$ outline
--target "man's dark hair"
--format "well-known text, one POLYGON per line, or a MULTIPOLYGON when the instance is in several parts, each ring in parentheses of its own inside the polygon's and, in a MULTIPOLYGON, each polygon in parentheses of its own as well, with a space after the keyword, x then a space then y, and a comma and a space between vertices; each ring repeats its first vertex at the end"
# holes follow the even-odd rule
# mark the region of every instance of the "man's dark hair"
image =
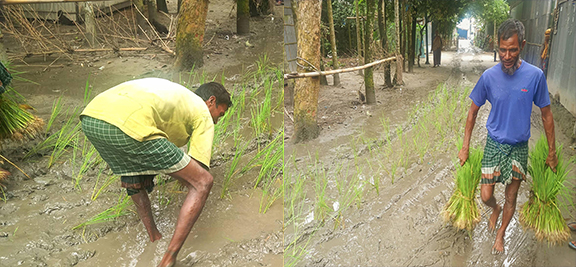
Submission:
POLYGON ((216 105, 225 104, 229 107, 233 106, 231 100, 230 95, 227 91, 222 84, 215 82, 209 82, 202 85, 194 92, 199 96, 206 102, 212 95, 216 98, 216 105))
POLYGON ((519 35, 518 36, 518 42, 520 46, 524 40, 525 29, 523 23, 520 21, 516 19, 508 19, 501 24, 498 30, 498 43, 499 45, 501 39, 506 40, 510 38, 515 34, 519 35))

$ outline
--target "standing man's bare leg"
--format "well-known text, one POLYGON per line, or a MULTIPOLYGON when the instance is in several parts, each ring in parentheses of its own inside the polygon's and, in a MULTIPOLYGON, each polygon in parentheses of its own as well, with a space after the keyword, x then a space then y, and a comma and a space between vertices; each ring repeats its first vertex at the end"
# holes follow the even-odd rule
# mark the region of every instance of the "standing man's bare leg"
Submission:
POLYGON ((142 189, 138 193, 131 196, 131 197, 137 208, 137 212, 147 231, 151 242, 154 242, 162 238, 162 236, 158 230, 153 218, 150 201, 146 190, 142 189))
POLYGON ((495 242, 493 248, 498 253, 504 252, 504 238, 506 229, 509 224, 514 213, 516 208, 516 203, 518 190, 520 186, 521 182, 520 180, 515 180, 513 179, 511 183, 506 186, 505 193, 505 202, 503 211, 503 215, 502 224, 499 230, 498 230, 495 242))
POLYGON ((498 218, 502 209, 497 203, 496 199, 493 195, 494 189, 494 185, 485 184, 481 184, 481 198, 484 204, 485 204, 490 207, 493 211, 489 220, 489 227, 490 231, 494 231, 495 229, 498 218))
POLYGON ((171 240, 167 250, 159 266, 173 266, 176 260, 177 255, 190 232, 204 206, 212 186, 213 180, 212 176, 196 162, 193 158, 190 163, 183 169, 170 175, 183 182, 188 188, 188 192, 179 214, 174 234, 171 240))

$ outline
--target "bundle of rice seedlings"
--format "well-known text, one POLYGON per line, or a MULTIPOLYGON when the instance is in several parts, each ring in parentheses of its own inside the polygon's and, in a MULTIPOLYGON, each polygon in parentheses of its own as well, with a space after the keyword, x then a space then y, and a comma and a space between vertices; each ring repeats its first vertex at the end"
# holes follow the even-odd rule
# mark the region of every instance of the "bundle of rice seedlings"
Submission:
POLYGON ((441 215, 445 222, 450 222, 455 227, 459 229, 465 229, 469 231, 473 230, 481 218, 479 207, 475 198, 478 186, 481 176, 481 162, 483 154, 482 150, 471 147, 468 159, 462 167, 457 163, 455 175, 455 187, 454 192, 441 213, 441 215))
POLYGON ((530 164, 528 168, 529 173, 532 177, 530 197, 527 203, 524 204, 520 212, 520 222, 526 228, 534 230, 536 238, 540 241, 546 240, 552 244, 562 244, 570 238, 570 232, 559 208, 558 201, 559 197, 564 197, 568 203, 573 203, 568 194, 566 183, 568 172, 571 171, 565 167, 571 163, 563 161, 561 146, 557 148, 558 165, 557 165, 555 174, 545 163, 548 153, 548 146, 546 137, 541 135, 535 146, 529 154, 530 164))
POLYGON ((0 187, 3 187, 2 181, 7 178, 10 174, 11 173, 1 168, 0 169, 0 187))
MULTIPOLYGON (((10 87, 9 86, 13 78, 12 75, 4 65, 4 64, 9 65, 9 63, 0 63, 0 141, 4 139, 24 140, 26 138, 34 138, 40 131, 44 124, 43 120, 28 112, 27 109, 32 109, 31 107, 25 104, 21 104, 18 102, 23 102, 24 98, 10 87)), ((17 72, 14 74, 17 75, 21 73, 17 72)))
POLYGON ((41 130, 44 125, 44 121, 26 110, 27 106, 19 104, 9 97, 2 95, 0 97, 0 140, 7 139, 11 139, 20 141, 26 138, 34 138, 41 130))

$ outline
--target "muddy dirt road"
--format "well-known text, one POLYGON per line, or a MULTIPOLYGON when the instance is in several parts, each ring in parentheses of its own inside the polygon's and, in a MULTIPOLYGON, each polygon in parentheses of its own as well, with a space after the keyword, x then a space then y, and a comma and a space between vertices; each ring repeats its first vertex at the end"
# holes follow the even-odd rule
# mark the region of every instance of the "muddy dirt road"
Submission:
MULTIPOLYGON (((67 156, 50 168, 46 168, 48 155, 36 155, 23 161, 22 156, 41 140, 34 140, 24 143, 3 142, 2 154, 12 160, 29 175, 30 179, 6 163, 1 165, 13 173, 12 177, 3 182, 6 201, 0 201, 0 266, 155 266, 160 261, 173 233, 180 206, 186 194, 175 182, 159 183, 151 195, 152 211, 163 239, 151 244, 133 206, 128 206, 129 214, 114 221, 92 225, 75 230, 70 229, 118 203, 118 199, 124 192, 117 181, 104 189, 95 200, 94 194, 102 185, 106 175, 99 176, 98 169, 87 170, 79 184, 75 186, 78 165, 73 166, 67 156)), ((211 194, 201 215, 181 251, 176 266, 280 266, 282 262, 282 201, 276 201, 265 214, 259 212, 261 189, 253 187, 258 171, 254 168, 230 184, 228 197, 220 198, 223 178, 230 167, 230 162, 215 154, 212 172, 215 179, 211 194)), ((147 77, 160 77, 180 81, 188 81, 188 74, 174 72, 171 68, 173 58, 155 46, 150 46, 146 51, 122 53, 92 53, 70 60, 65 57, 29 58, 12 62, 19 71, 27 71, 20 76, 31 80, 38 84, 15 81, 13 85, 35 109, 35 114, 48 122, 54 101, 62 95, 64 107, 81 105, 87 80, 93 96, 117 84, 131 79, 147 77), (48 67, 52 61, 59 67, 48 67)), ((235 36, 235 11, 231 12, 234 1, 223 0, 210 2, 205 41, 205 66, 195 71, 199 78, 204 71, 208 79, 225 80, 228 90, 240 88, 240 77, 247 71, 255 71, 257 59, 267 54, 270 65, 281 62, 282 24, 281 10, 275 14, 251 18, 252 33, 247 36, 235 36)), ((9 40, 10 36, 5 33, 4 44, 11 52, 17 52, 16 42, 9 40)), ((234 154, 232 146, 219 144, 224 155, 234 154)), ((246 126, 242 131, 254 146, 257 139, 248 137, 253 131, 246 126)), ((279 128, 282 123, 282 116, 275 116, 272 120, 273 127, 279 128)), ((252 151, 242 158, 241 164, 245 164, 256 152, 252 151)), ((244 115, 250 117, 250 109, 244 115)), ((61 120, 54 125, 62 125, 61 120)), ((276 89, 281 90, 281 84, 276 89)))
MULTIPOLYGON (((471 234, 456 230, 442 221, 440 212, 452 193, 454 164, 457 155, 456 140, 463 135, 465 114, 471 102, 466 96, 484 70, 494 65, 492 54, 465 49, 460 52, 443 52, 441 67, 432 69, 430 65, 415 66, 414 73, 404 74, 406 85, 392 89, 382 88, 383 80, 381 72, 375 72, 378 104, 370 106, 358 104, 357 89, 363 90, 363 79, 356 73, 341 74, 342 87, 321 86, 318 116, 321 129, 320 138, 303 143, 286 142, 285 157, 287 161, 285 180, 290 186, 285 198, 285 218, 290 224, 287 228, 285 262, 297 266, 576 266, 576 257, 567 244, 552 246, 537 242, 532 231, 521 229, 516 212, 505 235, 505 253, 501 255, 490 255, 495 236, 487 231, 488 211, 482 210, 482 220, 471 234), (452 115, 442 111, 442 106, 455 110, 452 115), (436 89, 440 83, 447 85, 448 90, 436 89), (460 100, 452 105, 449 99, 444 103, 444 98, 460 100), (441 124, 434 124, 439 117, 443 120, 441 124), (299 189, 298 182, 302 182, 305 189, 299 189)), ((572 128, 574 117, 561 118, 562 111, 555 114, 557 142, 564 144, 564 156, 574 156, 573 139, 563 134, 562 127, 572 128)), ((485 126, 489 111, 489 104, 481 108, 471 143, 483 147, 487 132, 485 126)), ((543 131, 539 108, 533 110, 531 146, 543 131)), ((519 191, 518 208, 529 199, 529 185, 524 182, 519 191)), ((497 186, 495 192, 499 205, 503 204, 503 186, 497 186)), ((292 126, 285 117, 287 136, 293 132, 292 126)), ((575 218, 576 211, 570 208, 563 216, 575 218)), ((571 181, 575 182, 573 170, 571 181)))

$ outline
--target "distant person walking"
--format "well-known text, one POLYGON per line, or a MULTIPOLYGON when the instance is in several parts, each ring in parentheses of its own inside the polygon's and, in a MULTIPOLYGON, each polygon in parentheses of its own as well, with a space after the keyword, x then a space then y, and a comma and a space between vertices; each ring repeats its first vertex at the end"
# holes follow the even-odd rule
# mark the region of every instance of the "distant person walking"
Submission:
POLYGON ((432 45, 433 55, 434 59, 434 63, 433 67, 439 66, 441 63, 441 51, 443 44, 442 40, 438 33, 436 33, 432 45))

